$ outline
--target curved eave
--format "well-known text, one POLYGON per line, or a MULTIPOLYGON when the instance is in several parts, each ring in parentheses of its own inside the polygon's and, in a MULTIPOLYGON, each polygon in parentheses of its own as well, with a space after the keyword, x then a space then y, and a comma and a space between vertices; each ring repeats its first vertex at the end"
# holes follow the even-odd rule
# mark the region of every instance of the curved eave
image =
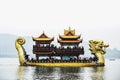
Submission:
POLYGON ((55 39, 53 38, 33 38, 33 41, 53 41, 55 39))
POLYGON ((64 39, 78 39, 82 36, 81 35, 69 36, 59 35, 59 38, 64 39))
POLYGON ((59 40, 58 38, 58 42, 61 43, 82 43, 82 39, 78 40, 59 40))

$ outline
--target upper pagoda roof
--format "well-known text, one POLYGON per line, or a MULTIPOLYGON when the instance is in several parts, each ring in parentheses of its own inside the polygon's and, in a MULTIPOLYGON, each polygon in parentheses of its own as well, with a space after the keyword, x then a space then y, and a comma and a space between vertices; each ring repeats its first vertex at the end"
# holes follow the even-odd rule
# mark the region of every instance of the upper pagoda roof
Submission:
POLYGON ((81 35, 69 36, 61 35, 63 36, 59 35, 60 38, 63 39, 77 39, 81 37, 81 35))
POLYGON ((81 35, 75 35, 75 29, 71 30, 70 26, 68 30, 64 29, 64 35, 60 35, 58 36, 62 39, 77 39, 81 37, 81 35))
POLYGON ((55 39, 53 38, 48 37, 44 32, 40 35, 41 36, 34 38, 33 36, 33 40, 36 41, 53 41, 55 39))
POLYGON ((75 29, 73 30, 71 30, 70 26, 68 30, 64 29, 64 35, 67 36, 75 36, 75 29))

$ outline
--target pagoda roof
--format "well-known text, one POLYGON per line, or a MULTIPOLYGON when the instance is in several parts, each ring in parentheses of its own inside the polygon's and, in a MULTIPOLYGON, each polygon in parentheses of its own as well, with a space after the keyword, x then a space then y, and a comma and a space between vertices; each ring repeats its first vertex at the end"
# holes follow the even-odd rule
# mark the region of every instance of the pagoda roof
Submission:
POLYGON ((77 39, 81 37, 81 35, 68 36, 63 35, 59 35, 59 38, 64 39, 77 39))
POLYGON ((72 43, 81 43, 83 39, 77 40, 59 40, 58 38, 58 42, 61 43, 67 43, 65 44, 69 43, 67 44, 72 43))
POLYGON ((64 29, 64 35, 59 35, 59 39, 60 38, 64 40, 66 39, 69 40, 67 39, 75 40, 81 37, 81 35, 75 35, 75 29, 71 30, 70 26, 68 30, 64 29))
POLYGON ((75 36, 75 29, 73 30, 71 30, 70 26, 68 30, 64 29, 64 35, 67 36, 75 36))
POLYGON ((55 39, 53 38, 48 37, 44 32, 40 35, 40 36, 35 38, 34 36, 33 39, 35 41, 53 41, 55 39))

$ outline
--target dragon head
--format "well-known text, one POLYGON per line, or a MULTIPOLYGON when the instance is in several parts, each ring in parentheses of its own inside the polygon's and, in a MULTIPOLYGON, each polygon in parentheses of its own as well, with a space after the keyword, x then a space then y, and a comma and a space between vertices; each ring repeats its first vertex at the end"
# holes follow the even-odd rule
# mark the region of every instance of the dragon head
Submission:
POLYGON ((90 48, 89 49, 93 55, 94 54, 100 52, 101 54, 105 54, 106 52, 105 48, 109 47, 109 44, 105 44, 102 40, 90 40, 89 43, 90 48))

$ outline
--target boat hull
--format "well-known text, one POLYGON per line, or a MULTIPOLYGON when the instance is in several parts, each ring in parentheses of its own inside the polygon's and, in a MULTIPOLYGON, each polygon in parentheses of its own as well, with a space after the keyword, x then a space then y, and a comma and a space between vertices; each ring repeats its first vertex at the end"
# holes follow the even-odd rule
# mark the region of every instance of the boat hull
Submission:
POLYGON ((40 66, 53 67, 85 67, 98 66, 104 66, 104 64, 97 64, 92 62, 86 63, 77 63, 79 62, 71 63, 61 63, 63 62, 57 63, 46 63, 42 62, 44 63, 34 62, 36 63, 32 62, 27 62, 23 65, 30 66, 40 66))

